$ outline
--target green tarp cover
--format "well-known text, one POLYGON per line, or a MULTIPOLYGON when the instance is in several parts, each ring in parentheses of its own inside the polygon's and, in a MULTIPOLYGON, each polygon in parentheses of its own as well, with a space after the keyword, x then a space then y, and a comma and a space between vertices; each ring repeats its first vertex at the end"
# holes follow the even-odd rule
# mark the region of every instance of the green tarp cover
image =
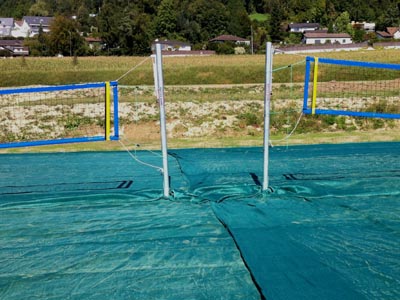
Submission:
MULTIPOLYGON (((126 152, 63 153, 51 154, 2 154, 0 160, 0 299, 341 299, 400 299, 400 143, 366 143, 358 144, 275 147, 270 149, 270 192, 261 193, 263 153, 261 148, 203 149, 169 150, 169 165, 173 195, 168 200, 162 197, 162 176, 159 171, 135 160, 126 152)), ((161 158, 152 152, 140 151, 135 154, 141 161, 161 167, 161 158)))

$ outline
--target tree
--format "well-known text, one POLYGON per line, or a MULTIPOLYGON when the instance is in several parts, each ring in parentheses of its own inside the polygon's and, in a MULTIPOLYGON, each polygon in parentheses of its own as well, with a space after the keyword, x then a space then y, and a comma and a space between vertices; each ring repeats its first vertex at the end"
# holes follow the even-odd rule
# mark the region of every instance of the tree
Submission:
POLYGON ((306 20, 307 21, 312 22, 316 22, 327 25, 325 24, 327 23, 325 15, 324 8, 319 6, 314 6, 305 12, 306 20))
POLYGON ((189 4, 185 10, 185 14, 189 22, 194 22, 199 25, 200 29, 201 40, 205 42, 212 38, 222 34, 227 33, 228 19, 228 14, 224 5, 220 1, 214 0, 197 0, 189 4))
POLYGON ((77 22, 71 19, 61 16, 55 17, 50 26, 50 30, 49 39, 50 48, 53 54, 58 54, 67 55, 71 56, 75 54, 83 54, 84 50, 84 39, 80 36, 77 22))
POLYGON ((334 33, 334 25, 332 21, 331 20, 328 24, 328 33, 334 33))
POLYGON ((54 2, 54 10, 64 15, 70 15, 74 12, 72 0, 55 0, 51 1, 54 2))
POLYGON ((49 11, 48 11, 46 2, 43 0, 38 0, 30 7, 29 12, 29 14, 33 16, 49 16, 49 11))
POLYGON ((151 41, 151 37, 149 33, 146 29, 150 27, 151 19, 150 15, 142 13, 135 17, 135 21, 133 25, 133 33, 134 31, 133 39, 133 43, 131 51, 132 54, 141 55, 145 55, 151 53, 151 49, 150 47, 151 41))
POLYGON ((81 28, 84 33, 88 33, 90 30, 90 23, 89 12, 86 6, 82 4, 79 8, 77 12, 77 19, 80 24, 81 28))
POLYGON ((112 51, 120 47, 120 35, 119 28, 122 28, 118 25, 122 19, 123 14, 120 10, 116 10, 112 4, 106 1, 101 8, 98 18, 99 32, 101 37, 105 43, 108 52, 112 51))
POLYGON ((327 23, 328 24, 332 24, 333 26, 333 23, 337 15, 337 14, 334 3, 331 1, 327 0, 325 7, 325 16, 327 23))
POLYGON ((2 17, 6 17, 6 16, 15 18, 20 19, 24 16, 27 15, 29 10, 32 5, 33 0, 21 0, 17 1, 13 0, 4 0, 0 1, 0 13, 2 17))
POLYGON ((156 36, 163 37, 168 37, 176 31, 177 16, 175 10, 174 0, 162 0, 161 4, 160 4, 157 16, 155 20, 155 24, 156 33, 155 31, 156 36))
POLYGON ((260 27, 256 29, 254 33, 254 39, 253 43, 254 51, 257 52, 261 50, 265 50, 265 46, 267 41, 269 41, 268 31, 264 28, 262 27, 260 27))
POLYGON ((138 7, 136 3, 126 3, 127 5, 124 9, 116 10, 113 3, 110 0, 102 5, 101 11, 98 17, 99 34, 105 43, 107 53, 117 55, 130 55, 134 54, 139 55, 147 54, 151 52, 150 47, 150 41, 154 32, 152 18, 149 14, 144 13, 143 1, 138 7))
POLYGON ((279 0, 275 0, 271 2, 272 7, 271 7, 270 28, 270 36, 273 42, 274 41, 280 41, 283 39, 282 24, 285 18, 286 13, 284 8, 281 4, 279 0))
POLYGON ((350 20, 376 22, 376 30, 384 30, 390 26, 400 26, 400 0, 372 0, 366 1, 356 0, 198 0, 19 0, 0 0, 0 14, 5 17, 21 18, 26 15, 57 16, 62 15, 68 17, 75 15, 79 23, 71 26, 72 30, 61 31, 61 37, 43 35, 41 43, 37 38, 29 41, 34 47, 36 55, 45 55, 58 51, 70 55, 70 45, 73 51, 83 52, 82 40, 73 28, 88 34, 94 26, 106 45, 109 54, 127 55, 132 54, 149 54, 151 41, 159 37, 189 41, 197 49, 202 49, 208 40, 222 34, 231 34, 243 37, 249 37, 251 25, 253 25, 255 47, 262 47, 266 39, 277 42, 284 41, 296 41, 297 37, 288 35, 282 27, 291 22, 317 22, 329 28, 329 32, 346 32, 353 35, 354 40, 361 40, 361 32, 355 32, 350 25, 350 20), (262 24, 250 23, 248 13, 269 13, 269 19, 262 24), (52 41, 59 39, 59 46, 52 41), (96 18, 90 15, 97 14, 96 18))
POLYGON ((335 31, 338 32, 345 32, 350 33, 349 30, 349 24, 351 27, 350 20, 350 14, 346 11, 344 12, 343 12, 336 18, 335 23, 335 31))
POLYGON ((39 35, 38 33, 37 40, 38 42, 40 47, 38 50, 40 51, 40 55, 43 56, 47 56, 51 55, 49 44, 49 35, 43 32, 43 29, 41 25, 39 29, 39 35))
POLYGON ((354 35, 352 37, 354 42, 362 42, 367 38, 366 35, 365 31, 360 29, 355 29, 354 31, 354 35))
POLYGON ((185 40, 189 41, 194 44, 201 44, 202 40, 201 35, 201 27, 196 21, 185 18, 184 14, 181 14, 178 18, 177 29, 185 40))
POLYGON ((242 37, 246 37, 250 34, 251 22, 245 9, 244 4, 242 0, 229 0, 226 6, 229 14, 228 29, 228 33, 242 37))
POLYGON ((365 5, 365 1, 361 0, 353 0, 352 3, 353 4, 349 9, 349 13, 352 20, 361 21, 370 21, 375 19, 375 13, 374 9, 371 9, 371 5, 365 5))
POLYGON ((394 4, 388 6, 384 13, 378 17, 377 22, 377 28, 380 30, 385 30, 387 26, 388 27, 395 26, 399 26, 400 20, 400 3, 396 5, 394 4))
POLYGON ((30 56, 42 56, 42 44, 38 41, 37 37, 32 37, 34 38, 26 38, 23 43, 25 47, 29 47, 30 56))

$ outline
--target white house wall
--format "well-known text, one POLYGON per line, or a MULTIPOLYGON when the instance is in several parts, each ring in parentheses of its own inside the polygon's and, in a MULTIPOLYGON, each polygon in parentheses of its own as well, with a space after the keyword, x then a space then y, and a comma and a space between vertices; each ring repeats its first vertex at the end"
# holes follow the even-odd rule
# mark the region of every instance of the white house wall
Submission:
POLYGON ((12 36, 17 38, 20 37, 26 38, 27 37, 32 37, 31 33, 31 29, 29 25, 25 22, 24 22, 22 26, 19 26, 19 25, 15 23, 11 33, 12 36))
POLYGON ((316 31, 317 28, 313 28, 307 27, 309 28, 292 28, 291 27, 290 32, 299 33, 309 32, 316 31))
POLYGON ((305 43, 309 45, 320 44, 332 43, 347 44, 351 44, 352 42, 353 41, 349 38, 307 38, 305 41, 305 43))

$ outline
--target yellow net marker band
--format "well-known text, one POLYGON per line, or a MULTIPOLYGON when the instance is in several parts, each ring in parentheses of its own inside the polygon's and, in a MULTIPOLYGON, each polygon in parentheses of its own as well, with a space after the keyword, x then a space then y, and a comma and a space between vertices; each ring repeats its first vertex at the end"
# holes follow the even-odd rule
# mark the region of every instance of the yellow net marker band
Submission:
POLYGON ((311 112, 313 116, 315 114, 316 106, 317 91, 318 75, 318 59, 319 58, 315 57, 314 68, 314 74, 313 87, 312 104, 312 110, 311 112))
POLYGON ((111 93, 110 82, 106 81, 108 82, 105 82, 105 119, 106 117, 105 124, 105 138, 108 142, 110 140, 111 130, 110 131, 111 125, 111 121, 110 94, 111 93))

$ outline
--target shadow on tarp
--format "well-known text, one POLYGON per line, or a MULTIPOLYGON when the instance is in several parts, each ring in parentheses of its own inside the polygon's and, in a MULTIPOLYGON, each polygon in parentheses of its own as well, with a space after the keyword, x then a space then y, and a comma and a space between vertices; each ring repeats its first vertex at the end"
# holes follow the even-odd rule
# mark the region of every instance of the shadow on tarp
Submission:
MULTIPOLYGON (((0 298, 15 299, 28 298, 168 299, 395 299, 400 297, 399 216, 400 143, 367 143, 361 144, 298 146, 271 149, 270 172, 271 193, 260 193, 263 154, 261 148, 205 149, 170 150, 169 161, 173 198, 162 199, 162 176, 158 170, 140 164, 124 152, 69 153, 57 154, 9 154, 0 156, 0 225, 2 229, 0 255, 0 298)), ((139 158, 149 164, 161 166, 161 158, 149 152, 136 152, 139 158)))

